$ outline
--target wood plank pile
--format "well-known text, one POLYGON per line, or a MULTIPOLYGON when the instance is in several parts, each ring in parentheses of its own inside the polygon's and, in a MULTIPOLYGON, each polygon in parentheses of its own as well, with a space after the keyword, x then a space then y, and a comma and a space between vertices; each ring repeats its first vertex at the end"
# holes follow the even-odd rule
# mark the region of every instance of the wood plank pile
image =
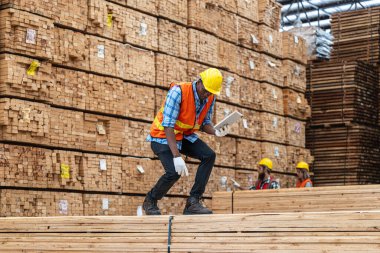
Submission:
POLYGON ((378 72, 376 68, 364 62, 330 62, 332 63, 321 62, 310 65, 308 69, 308 92, 311 108, 312 106, 311 120, 310 124, 314 126, 321 124, 333 124, 353 122, 370 125, 377 125, 378 109, 378 93, 379 85, 378 72))
POLYGON ((334 48, 332 54, 331 59, 336 60, 363 60, 372 63, 379 63, 380 59, 380 7, 373 7, 371 8, 347 12, 341 12, 333 14, 332 17, 331 27, 334 38, 334 48))
POLYGON ((357 124, 350 124, 352 125, 338 126, 327 128, 310 128, 307 133, 307 142, 310 147, 315 158, 314 164, 315 168, 314 178, 315 184, 319 186, 326 185, 365 184, 374 183, 380 183, 379 174, 380 176, 379 166, 380 162, 379 147, 379 139, 380 133, 378 127, 374 127, 357 124))
MULTIPOLYGON (((0 186, 11 196, 21 196, 12 202, 11 197, 5 203, 0 215, 17 216, 26 209, 22 202, 33 208, 24 215, 37 216, 58 214, 59 193, 74 194, 80 208, 71 210, 73 215, 134 215, 144 196, 163 172, 161 164, 154 155, 146 139, 154 116, 162 105, 171 82, 195 81, 200 72, 210 67, 218 67, 224 76, 223 89, 214 108, 213 123, 219 121, 235 110, 244 114, 243 120, 232 127, 231 133, 225 138, 200 135, 217 154, 216 165, 205 194, 207 202, 214 191, 233 189, 230 178, 238 178, 244 182, 257 178, 257 162, 266 155, 275 161, 274 174, 284 186, 294 187, 294 165, 300 159, 313 160, 305 146, 304 125, 309 114, 305 100, 306 82, 305 48, 303 39, 279 32, 281 6, 273 0, 222 0, 173 0, 169 1, 105 0, 63 0, 41 1, 0 0, 0 141, 0 186), (289 150, 300 155, 289 160, 289 150), (44 210, 35 209, 34 205, 44 206, 44 210), (120 205, 132 207, 120 209, 120 205), (109 195, 108 202, 103 200, 109 195)), ((186 158, 191 174, 189 178, 182 179, 175 185, 162 205, 165 213, 182 213, 183 204, 191 189, 198 162, 194 159, 186 158)))
POLYGON ((207 252, 211 253, 228 252, 261 252, 266 247, 272 252, 292 252, 296 251, 319 252, 340 252, 378 252, 379 244, 379 235, 380 215, 379 211, 367 211, 363 212, 347 211, 345 212, 315 212, 293 213, 249 214, 188 216, 130 217, 126 216, 110 217, 103 216, 97 217, 51 217, 39 218, 9 217, 0 219, 0 236, 2 243, 0 247, 1 251, 75 252, 126 252, 168 252, 168 247, 173 252, 207 252))
POLYGON ((313 61, 307 69, 307 95, 311 108, 311 118, 307 128, 307 147, 310 148, 315 159, 314 168, 314 183, 319 186, 357 184, 379 183, 379 173, 380 161, 378 153, 380 135, 379 128, 379 78, 378 65, 379 61, 380 7, 376 7, 355 11, 343 12, 332 15, 332 33, 334 37, 334 48, 330 63, 313 61))
POLYGON ((380 190, 378 185, 349 185, 347 186, 336 186, 305 188, 279 189, 264 191, 247 191, 225 192, 215 192, 213 196, 212 202, 214 213, 219 214, 225 214, 232 213, 236 214, 243 213, 267 213, 290 212, 323 212, 346 211, 370 211, 379 210, 379 202, 380 190))

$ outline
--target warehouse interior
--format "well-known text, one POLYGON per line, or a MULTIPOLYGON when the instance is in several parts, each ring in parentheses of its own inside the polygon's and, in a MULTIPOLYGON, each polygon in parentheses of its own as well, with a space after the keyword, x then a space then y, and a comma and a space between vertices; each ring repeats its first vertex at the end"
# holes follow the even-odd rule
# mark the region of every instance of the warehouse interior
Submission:
MULTIPOLYGON (((325 252, 380 252, 380 100, 379 86, 380 38, 380 0, 96 0, 0 0, 0 252, 325 252), (202 128, 196 133, 214 154, 212 171, 197 203, 213 211, 210 215, 185 215, 203 164, 203 157, 197 159, 183 153, 177 158, 167 136, 162 143, 173 158, 175 171, 179 168, 174 160, 179 157, 186 169, 160 199, 153 199, 151 194, 160 177, 169 173, 160 153, 153 149, 155 127, 168 136, 162 119, 172 86, 183 87, 184 82, 192 86, 196 102, 199 83, 214 101, 207 104, 211 122, 211 133, 202 128), (209 90, 204 73, 211 68, 221 74, 220 94, 209 90), (235 111, 243 116, 221 132, 213 126, 235 111), (268 189, 259 187, 262 165, 266 166, 269 179, 268 189), (301 162, 312 187, 303 187, 299 172, 301 162), (145 203, 149 198, 162 215, 149 215, 145 203)), ((198 117, 196 108, 191 130, 196 129, 198 117)), ((186 101, 183 95, 177 125, 186 101)))

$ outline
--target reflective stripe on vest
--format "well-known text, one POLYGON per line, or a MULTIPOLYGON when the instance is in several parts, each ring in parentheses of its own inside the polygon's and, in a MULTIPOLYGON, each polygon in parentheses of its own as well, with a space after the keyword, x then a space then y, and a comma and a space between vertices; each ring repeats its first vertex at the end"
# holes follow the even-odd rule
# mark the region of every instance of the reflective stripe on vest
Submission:
MULTIPOLYGON (((184 135, 190 135, 195 132, 198 131, 206 116, 208 111, 213 103, 214 97, 213 95, 209 96, 208 101, 201 111, 197 123, 196 120, 196 110, 194 94, 193 87, 192 83, 183 83, 179 84, 181 90, 181 105, 179 114, 174 127, 174 132, 176 136, 176 140, 182 140, 184 135)), ((150 131, 150 135, 155 138, 166 138, 163 125, 162 127, 164 106, 166 101, 166 98, 163 105, 160 109, 155 118, 152 124, 150 131)), ((176 84, 171 84, 171 89, 174 85, 176 84)))

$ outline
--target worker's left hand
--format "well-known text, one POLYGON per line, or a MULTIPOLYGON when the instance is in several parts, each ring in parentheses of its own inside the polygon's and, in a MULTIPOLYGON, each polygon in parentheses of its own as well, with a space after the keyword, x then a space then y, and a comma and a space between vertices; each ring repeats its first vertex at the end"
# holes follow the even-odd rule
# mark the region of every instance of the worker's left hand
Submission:
POLYGON ((229 132, 229 125, 226 125, 220 129, 215 131, 215 135, 218 137, 222 137, 226 136, 229 132))

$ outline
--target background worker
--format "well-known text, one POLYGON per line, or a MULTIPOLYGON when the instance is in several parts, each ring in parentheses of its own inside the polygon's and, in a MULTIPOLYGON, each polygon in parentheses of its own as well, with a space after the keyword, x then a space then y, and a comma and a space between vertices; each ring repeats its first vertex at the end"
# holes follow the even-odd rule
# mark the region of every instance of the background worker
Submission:
POLYGON ((272 161, 268 158, 264 158, 260 160, 258 168, 258 179, 254 185, 250 187, 245 188, 234 182, 234 186, 241 190, 251 190, 270 189, 278 189, 280 188, 280 184, 276 181, 274 177, 270 175, 273 167, 273 165, 272 161))
POLYGON ((161 213, 157 205, 157 201, 161 199, 181 176, 188 176, 188 170, 181 154, 200 160, 200 164, 197 171, 194 184, 192 188, 184 210, 184 214, 210 214, 213 212, 202 205, 200 201, 210 176, 216 157, 215 152, 195 134, 196 131, 201 130, 206 133, 220 137, 227 135, 228 131, 228 126, 216 131, 211 122, 212 114, 215 102, 215 95, 219 95, 222 88, 222 83, 223 79, 219 70, 214 68, 210 68, 200 73, 199 79, 193 82, 172 84, 161 109, 157 114, 151 126, 150 133, 146 139, 151 142, 151 147, 153 151, 159 158, 165 170, 165 174, 161 176, 153 188, 148 192, 143 204, 143 208, 147 215, 160 215, 161 213))
POLYGON ((312 182, 310 178, 309 171, 309 165, 305 162, 302 161, 297 164, 296 168, 297 176, 297 180, 298 178, 296 185, 297 188, 312 187, 312 182))

